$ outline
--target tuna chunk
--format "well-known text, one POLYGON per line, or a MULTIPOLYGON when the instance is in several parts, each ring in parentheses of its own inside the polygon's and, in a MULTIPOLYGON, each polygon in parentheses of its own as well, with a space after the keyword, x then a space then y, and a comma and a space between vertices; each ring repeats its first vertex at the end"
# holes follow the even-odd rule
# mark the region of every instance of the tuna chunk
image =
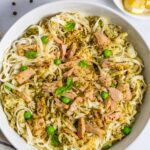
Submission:
POLYGON ((34 76, 36 72, 34 72, 36 71, 31 68, 29 68, 26 70, 21 72, 16 75, 16 79, 19 84, 22 84, 29 80, 32 76, 34 76))
POLYGON ((98 135, 99 137, 103 137, 102 136, 104 133, 104 131, 96 126, 92 124, 88 123, 87 125, 86 123, 86 132, 88 132, 98 135))
POLYGON ((40 117, 44 117, 46 114, 46 103, 44 98, 43 98, 37 101, 37 113, 40 117))
POLYGON ((68 92, 63 95, 70 98, 70 99, 74 99, 77 95, 75 92, 71 91, 68 92))
POLYGON ((110 75, 106 73, 101 73, 100 78, 99 77, 101 84, 102 82, 103 86, 109 87, 110 85, 111 87, 112 80, 110 75))
POLYGON ((122 84, 118 86, 118 89, 122 91, 123 95, 123 99, 127 101, 130 101, 132 99, 132 95, 131 91, 130 86, 127 82, 126 84, 122 84))
POLYGON ((23 92, 15 91, 15 94, 21 98, 26 102, 27 102, 27 103, 31 101, 31 98, 27 93, 23 92))
POLYGON ((102 67, 105 68, 111 68, 111 62, 107 59, 105 59, 102 63, 102 67))
POLYGON ((75 55, 77 48, 77 46, 74 42, 71 46, 71 47, 67 52, 66 56, 67 58, 71 58, 75 55))
POLYGON ((103 33, 99 32, 95 32, 94 35, 96 37, 98 44, 100 47, 101 48, 103 48, 110 43, 110 39, 103 33))
POLYGON ((60 108, 61 109, 68 109, 69 107, 70 106, 63 103, 57 98, 55 98, 55 102, 56 106, 60 108))
POLYGON ((41 136, 44 134, 46 125, 44 119, 43 118, 39 118, 34 120, 33 129, 33 135, 36 136, 40 137, 41 136))
POLYGON ((115 111, 116 107, 116 101, 113 100, 109 98, 106 102, 105 100, 105 105, 106 109, 108 109, 112 111, 115 111))
POLYGON ((65 57, 67 49, 67 45, 63 44, 62 43, 61 53, 61 57, 63 61, 65 61, 65 57))
POLYGON ((44 83, 42 87, 42 88, 44 91, 53 93, 58 87, 62 86, 62 82, 60 79, 59 81, 55 81, 51 83, 44 83))
POLYGON ((118 120, 120 117, 120 113, 118 112, 114 112, 116 113, 113 113, 109 115, 104 116, 104 120, 107 122, 111 122, 115 120, 118 120))
POLYGON ((63 69, 70 68, 77 64, 80 60, 81 59, 74 59, 76 60, 68 61, 60 65, 60 68, 63 69))
POLYGON ((78 126, 77 133, 78 137, 82 139, 84 137, 85 131, 85 122, 84 118, 80 118, 78 121, 78 126))
POLYGON ((92 89, 87 89, 84 94, 87 99, 93 100, 94 98, 94 90, 92 89))
POLYGON ((123 95, 121 91, 115 88, 109 88, 109 93, 111 98, 115 101, 122 101, 123 99, 123 95))
POLYGON ((53 37, 55 42, 59 44, 63 44, 63 41, 56 36, 53 37))
POLYGON ((71 70, 66 71, 63 75, 63 77, 67 77, 71 76, 74 72, 74 68, 69 69, 71 70))
POLYGON ((75 110, 77 109, 77 105, 84 100, 80 97, 77 97, 72 103, 69 108, 67 112, 67 115, 72 115, 75 110))

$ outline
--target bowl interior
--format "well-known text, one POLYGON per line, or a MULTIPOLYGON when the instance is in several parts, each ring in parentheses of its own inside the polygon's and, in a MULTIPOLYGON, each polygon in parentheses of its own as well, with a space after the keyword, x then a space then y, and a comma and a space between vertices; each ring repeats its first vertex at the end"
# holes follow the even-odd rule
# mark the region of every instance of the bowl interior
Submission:
MULTIPOLYGON (((133 44, 137 50, 141 58, 143 59, 145 67, 144 71, 143 71, 147 84, 150 85, 150 75, 149 77, 150 71, 149 62, 150 54, 148 48, 143 40, 136 30, 121 16, 118 13, 111 9, 101 5, 99 3, 95 3, 82 1, 60 1, 58 2, 49 3, 47 4, 39 7, 35 9, 28 13, 15 23, 6 34, 2 40, 0 44, 0 61, 2 61, 5 52, 9 47, 14 40, 21 36, 23 32, 29 25, 37 23, 40 19, 46 16, 51 15, 64 11, 78 11, 86 15, 97 15, 106 17, 109 21, 118 25, 122 26, 123 30, 129 33, 129 39, 133 44)), ((132 134, 131 134, 126 138, 112 147, 112 150, 122 150, 128 147, 135 139, 140 133, 142 131, 148 120, 150 115, 150 102, 149 100, 150 96, 148 95, 149 91, 150 93, 149 88, 147 92, 144 99, 144 103, 141 108, 141 112, 137 117, 136 123, 135 123, 132 134)), ((17 149, 24 150, 30 150, 34 149, 33 147, 28 145, 25 141, 10 128, 6 117, 1 106, 0 107, 0 127, 2 131, 7 138, 17 149)))

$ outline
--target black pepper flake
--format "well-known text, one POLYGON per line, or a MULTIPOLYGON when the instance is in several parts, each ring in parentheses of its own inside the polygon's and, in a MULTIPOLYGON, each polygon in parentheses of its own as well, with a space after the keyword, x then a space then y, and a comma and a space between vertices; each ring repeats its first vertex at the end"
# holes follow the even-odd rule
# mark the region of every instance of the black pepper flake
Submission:
POLYGON ((30 3, 33 3, 33 0, 29 0, 30 3))
POLYGON ((13 14, 14 16, 17 15, 17 11, 13 11, 13 14))
POLYGON ((15 7, 16 3, 17 2, 12 2, 12 6, 13 4, 15 7))

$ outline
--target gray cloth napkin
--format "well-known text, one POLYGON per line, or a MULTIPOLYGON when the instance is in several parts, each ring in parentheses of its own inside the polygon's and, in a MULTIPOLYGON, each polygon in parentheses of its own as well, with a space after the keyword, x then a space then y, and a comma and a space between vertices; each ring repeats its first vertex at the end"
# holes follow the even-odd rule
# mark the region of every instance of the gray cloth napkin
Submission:
POLYGON ((0 150, 15 150, 15 149, 8 141, 3 135, 1 131, 0 132, 0 150))

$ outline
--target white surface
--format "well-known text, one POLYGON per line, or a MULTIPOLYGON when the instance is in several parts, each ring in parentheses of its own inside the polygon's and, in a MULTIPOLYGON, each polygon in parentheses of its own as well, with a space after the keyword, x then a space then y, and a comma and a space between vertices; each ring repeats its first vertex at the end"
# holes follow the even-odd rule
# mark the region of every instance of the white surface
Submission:
MULTIPOLYGON (((4 32, 2 33, 6 32, 11 25, 13 23, 20 17, 25 13, 34 7, 35 7, 46 2, 49 2, 49 0, 34 0, 34 3, 29 5, 28 0, 18 0, 17 5, 15 6, 11 6, 11 4, 10 0, 0 0, 0 31, 4 32), (15 7, 19 14, 16 16, 12 16, 12 12, 13 8, 15 11, 15 7)), ((127 150, 150 150, 150 141, 149 143, 150 135, 150 122, 149 122, 146 127, 141 134, 137 139, 127 150)), ((125 16, 138 30, 149 45, 150 48, 150 20, 139 20, 132 18, 128 17, 130 16, 125 16)), ((108 0, 94 0, 107 5, 119 11, 113 4, 112 1, 108 0)), ((1 147, 0 149, 1 150, 1 147)))

